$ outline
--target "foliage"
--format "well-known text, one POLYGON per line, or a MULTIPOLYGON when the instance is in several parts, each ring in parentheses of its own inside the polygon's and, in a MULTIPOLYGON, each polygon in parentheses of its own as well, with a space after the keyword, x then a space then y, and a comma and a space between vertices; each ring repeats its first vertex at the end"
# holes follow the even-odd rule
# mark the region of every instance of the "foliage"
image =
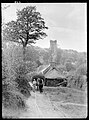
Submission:
POLYGON ((17 86, 18 86, 16 82, 15 81, 15 77, 14 76, 3 80, 2 83, 2 104, 3 104, 5 108, 9 108, 16 109, 25 108, 26 104, 25 103, 25 97, 18 91, 17 86))
POLYGON ((87 69, 86 64, 83 64, 79 66, 76 70, 76 71, 69 72, 68 77, 67 75, 68 83, 68 87, 73 87, 78 89, 85 90, 87 86, 87 69))
POLYGON ((29 84, 28 83, 27 77, 23 75, 17 75, 16 79, 15 80, 17 84, 18 82, 18 87, 17 87, 20 92, 26 97, 28 98, 30 96, 30 92, 31 88, 29 84))
POLYGON ((36 62, 28 61, 24 63, 23 61, 21 62, 20 63, 15 65, 14 70, 17 75, 26 75, 28 73, 32 72, 36 70, 37 64, 35 63, 36 62))
POLYGON ((15 42, 21 44, 23 47, 23 59, 25 62, 25 50, 27 45, 29 44, 31 45, 32 43, 36 43, 36 40, 42 39, 47 36, 45 32, 43 31, 46 29, 47 29, 49 28, 45 26, 45 23, 43 18, 42 18, 40 13, 38 12, 36 12, 36 7, 34 6, 27 6, 27 7, 17 11, 17 19, 16 21, 12 21, 6 24, 7 26, 3 31, 3 40, 15 42))
POLYGON ((72 70, 75 70, 75 68, 73 64, 71 62, 67 60, 66 64, 65 62, 66 69, 68 72, 72 70))
POLYGON ((32 81, 32 77, 36 75, 38 73, 35 71, 31 72, 26 74, 26 75, 28 82, 30 81, 31 82, 32 81))
MULTIPOLYGON (((7 82, 7 79, 5 78, 9 78, 12 80, 8 82, 10 83, 9 84, 14 81, 17 83, 17 86, 14 86, 15 88, 17 87, 18 91, 22 93, 22 95, 23 93, 25 97, 29 97, 30 95, 30 86, 28 86, 28 79, 26 75, 28 73, 32 72, 36 70, 37 65, 35 61, 27 61, 24 63, 22 59, 23 59, 22 57, 21 46, 19 50, 19 46, 18 46, 11 44, 12 45, 8 47, 10 48, 5 49, 4 47, 3 51, 3 55, 2 53, 3 57, 1 58, 3 58, 2 63, 2 69, 3 67, 2 72, 3 76, 2 77, 6 79, 5 86, 7 82)), ((9 86, 12 87, 12 86, 13 85, 9 86)))
POLYGON ((25 108, 26 107, 25 100, 24 96, 20 93, 15 91, 7 91, 3 93, 3 100, 2 101, 5 108, 19 109, 25 108))
POLYGON ((4 48, 2 52, 2 104, 3 104, 5 108, 10 108, 14 109, 23 108, 25 107, 25 98, 19 91, 17 87, 18 85, 15 81, 16 77, 15 75, 15 71, 13 70, 12 63, 13 63, 11 58, 14 58, 10 56, 12 55, 8 53, 12 52, 10 51, 6 48, 6 49, 4 48))
POLYGON ((47 36, 45 32, 43 31, 46 29, 48 29, 45 25, 44 19, 42 18, 40 13, 38 12, 36 12, 36 8, 37 7, 33 6, 28 7, 24 8, 20 11, 19 9, 17 12, 17 19, 16 21, 12 21, 6 24, 4 29, 3 30, 2 34, 3 36, 3 41, 9 41, 18 43, 22 45, 23 47, 23 52, 21 53, 22 52, 17 49, 21 47, 19 45, 18 48, 12 44, 10 45, 12 46, 8 46, 8 49, 3 47, 4 57, 5 57, 2 62, 2 71, 3 79, 2 83, 3 87, 2 91, 3 101, 4 107, 10 107, 14 108, 18 107, 25 107, 25 103, 24 96, 27 97, 31 96, 30 95, 30 87, 27 80, 26 75, 27 73, 35 70, 36 66, 37 66, 35 62, 38 59, 34 57, 32 56, 37 56, 38 58, 36 51, 31 54, 33 55, 30 55, 31 60, 27 60, 31 62, 24 62, 24 63, 21 61, 26 59, 24 58, 27 57, 26 53, 26 48, 28 44, 32 45, 31 44, 36 42, 36 40, 42 39, 47 36), (34 58, 34 60, 32 59, 34 58), (5 50, 6 49, 8 50, 5 50), (19 51, 19 54, 18 52, 19 51))
POLYGON ((62 65, 58 65, 57 67, 61 72, 62 73, 66 71, 66 66, 61 64, 62 65))
POLYGON ((61 63, 62 51, 62 50, 58 48, 57 53, 57 55, 56 62, 60 64, 61 63))
POLYGON ((76 74, 83 75, 87 75, 87 66, 85 62, 84 64, 82 64, 77 68, 76 73, 76 74))
POLYGON ((80 52, 82 53, 79 53, 76 65, 78 67, 83 64, 87 62, 87 54, 84 52, 80 52))
POLYGON ((8 73, 7 62, 3 60, 2 63, 2 79, 4 79, 8 78, 8 73))
MULTIPOLYGON (((80 54, 79 52, 72 50, 63 50, 59 48, 57 50, 57 55, 56 62, 59 64, 63 65, 67 64, 65 63, 68 62, 68 61, 72 63, 72 67, 76 69, 77 67, 86 61, 86 53, 81 52, 80 54)), ((43 56, 44 63, 49 64, 50 58, 50 49, 45 49, 47 48, 43 49, 39 48, 37 50, 40 54, 40 56, 43 56)))
POLYGON ((17 19, 16 21, 12 21, 8 23, 7 22, 7 27, 4 31, 4 34, 3 35, 6 40, 9 40, 20 43, 26 46, 26 45, 30 43, 34 43, 36 41, 34 40, 43 39, 41 38, 47 35, 43 32, 42 31, 43 29, 47 29, 47 27, 45 27, 45 23, 43 18, 42 18, 40 13, 38 12, 36 12, 36 7, 29 6, 25 8, 24 8, 20 11, 19 9, 17 12, 17 19))
POLYGON ((29 85, 28 82, 28 76, 27 78, 26 74, 31 72, 35 70, 36 66, 36 64, 35 63, 30 61, 31 62, 26 62, 24 63, 23 61, 21 62, 14 67, 15 75, 16 77, 15 81, 18 85, 18 87, 17 87, 20 92, 26 97, 29 97, 30 95, 30 90, 31 90, 29 85))
POLYGON ((37 67, 41 66, 43 64, 38 60, 35 62, 37 63, 37 67))
POLYGON ((36 62, 39 58, 39 53, 35 48, 34 46, 30 45, 31 46, 27 46, 26 50, 26 54, 25 59, 27 61, 35 61, 36 62))

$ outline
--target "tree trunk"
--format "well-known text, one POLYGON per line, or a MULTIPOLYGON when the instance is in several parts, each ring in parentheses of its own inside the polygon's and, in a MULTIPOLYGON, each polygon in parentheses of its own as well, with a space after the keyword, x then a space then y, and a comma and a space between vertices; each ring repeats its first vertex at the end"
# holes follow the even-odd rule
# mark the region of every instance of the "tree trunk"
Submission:
POLYGON ((23 62, 25 62, 25 56, 26 50, 26 46, 23 46, 23 62))
POLYGON ((26 46, 23 46, 23 62, 24 72, 24 76, 26 71, 25 70, 25 63, 26 59, 25 58, 26 54, 25 56, 26 52, 26 46))

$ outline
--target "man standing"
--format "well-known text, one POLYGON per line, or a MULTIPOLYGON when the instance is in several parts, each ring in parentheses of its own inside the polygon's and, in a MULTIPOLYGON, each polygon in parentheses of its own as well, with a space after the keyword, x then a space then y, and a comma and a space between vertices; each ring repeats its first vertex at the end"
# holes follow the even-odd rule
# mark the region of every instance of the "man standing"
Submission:
POLYGON ((40 78, 38 78, 37 81, 36 85, 37 87, 37 92, 39 89, 39 82, 40 78))
POLYGON ((39 88, 41 94, 43 91, 43 80, 41 78, 39 81, 39 88))

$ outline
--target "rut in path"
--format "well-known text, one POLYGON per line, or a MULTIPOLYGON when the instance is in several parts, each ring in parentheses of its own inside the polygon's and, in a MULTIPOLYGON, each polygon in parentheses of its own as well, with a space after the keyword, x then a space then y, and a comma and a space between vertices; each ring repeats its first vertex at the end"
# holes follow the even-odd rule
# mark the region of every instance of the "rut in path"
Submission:
POLYGON ((28 111, 27 112, 22 114, 20 118, 33 118, 31 117, 36 118, 64 118, 68 117, 66 114, 59 110, 58 112, 56 109, 55 110, 51 103, 48 97, 46 96, 42 93, 42 94, 38 92, 33 93, 32 91, 31 96, 27 101, 28 109, 28 111))

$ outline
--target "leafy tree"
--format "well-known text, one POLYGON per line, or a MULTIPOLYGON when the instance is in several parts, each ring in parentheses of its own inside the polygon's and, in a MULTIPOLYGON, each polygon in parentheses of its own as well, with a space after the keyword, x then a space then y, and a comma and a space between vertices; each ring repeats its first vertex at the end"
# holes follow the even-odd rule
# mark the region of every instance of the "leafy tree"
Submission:
POLYGON ((32 62, 36 61, 35 62, 39 59, 39 53, 35 48, 35 47, 31 45, 32 46, 27 46, 26 51, 26 59, 25 57, 26 61, 34 61, 32 62))
POLYGON ((44 49, 38 49, 37 51, 39 52, 39 56, 43 58, 43 64, 48 64, 49 63, 50 55, 50 50, 46 48, 44 49))
POLYGON ((14 67, 14 69, 17 75, 22 75, 22 76, 27 74, 28 73, 35 71, 35 70, 37 66, 37 64, 36 63, 31 61, 27 62, 26 61, 24 65, 23 62, 24 61, 21 62, 14 67), (25 64, 25 68, 24 66, 25 64))
POLYGON ((76 74, 79 75, 87 75, 87 65, 85 63, 81 65, 76 69, 76 74))
POLYGON ((62 65, 58 65, 57 68, 62 72, 60 73, 64 73, 66 70, 66 66, 61 64, 62 65))
POLYGON ((36 62, 38 66, 36 67, 38 67, 43 64, 38 60, 36 62))
POLYGON ((69 60, 65 63, 66 69, 68 72, 72 70, 75 70, 75 67, 69 60))
POLYGON ((83 64, 86 63, 86 56, 80 57, 82 56, 80 56, 77 61, 76 64, 76 66, 77 68, 83 64))
POLYGON ((87 65, 85 63, 81 65, 74 71, 70 71, 67 77, 68 79, 68 86, 77 88, 78 89, 85 90, 87 86, 87 65))
POLYGON ((61 62, 62 54, 62 50, 59 48, 58 47, 57 54, 56 62, 60 64, 61 62))
POLYGON ((42 39, 47 36, 45 32, 43 31, 46 29, 47 29, 49 28, 45 26, 45 23, 43 18, 42 18, 40 13, 38 12, 36 12, 36 7, 34 6, 28 6, 22 9, 23 10, 18 10, 17 13, 17 19, 16 21, 12 21, 6 24, 7 25, 3 32, 3 39, 6 40, 12 41, 20 44, 23 46, 23 61, 25 61, 25 50, 27 45, 29 44, 31 45, 32 43, 36 43, 36 40, 42 39))

